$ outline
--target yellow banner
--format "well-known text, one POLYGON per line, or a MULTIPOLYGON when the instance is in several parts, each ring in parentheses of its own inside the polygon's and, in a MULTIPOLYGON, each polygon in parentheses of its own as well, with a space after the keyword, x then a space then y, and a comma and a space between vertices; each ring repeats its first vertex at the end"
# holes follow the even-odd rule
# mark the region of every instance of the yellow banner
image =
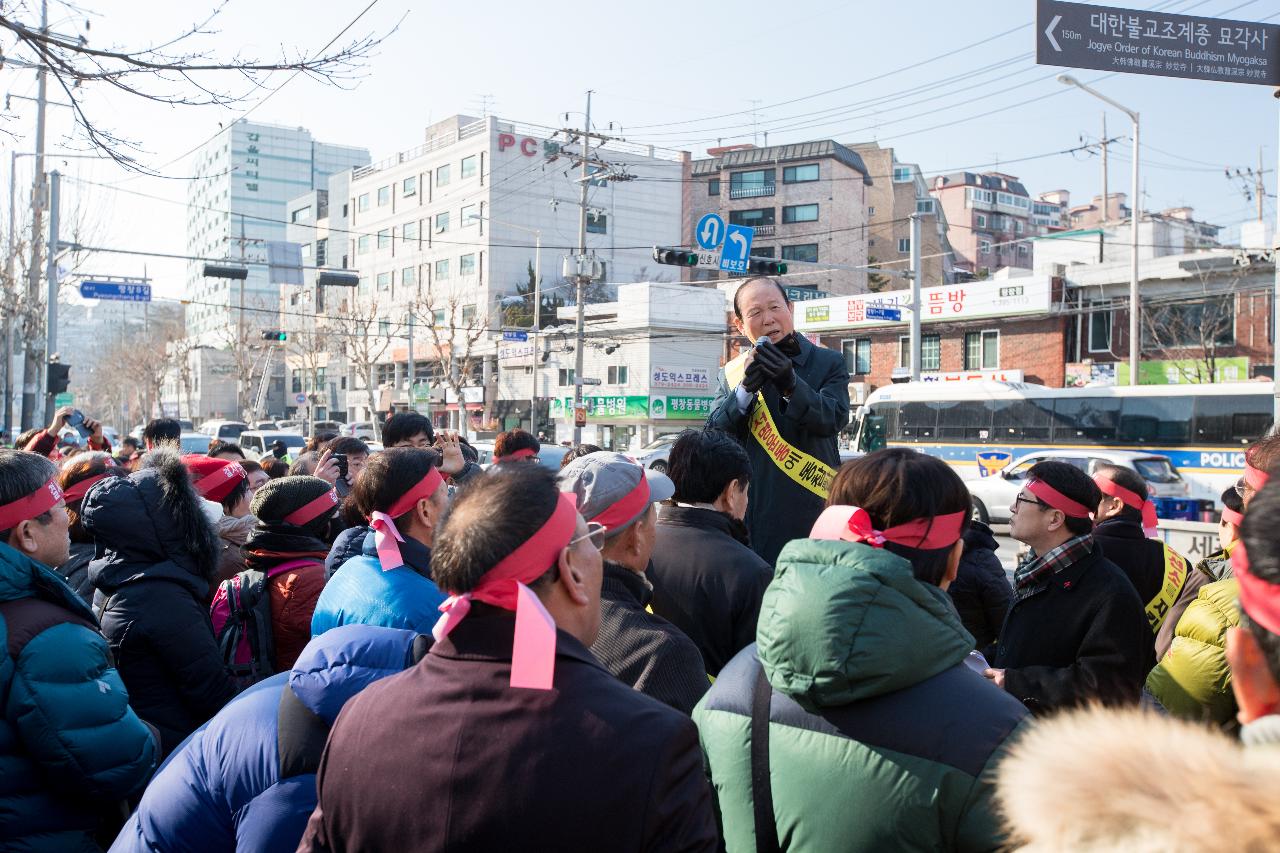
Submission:
MULTIPOLYGON (((795 448, 782 436, 775 423, 762 393, 757 392, 755 405, 750 413, 749 432, 765 450, 776 466, 793 481, 825 500, 828 496, 830 484, 836 473, 834 469, 814 457, 795 448)), ((725 365, 726 383, 731 389, 736 389, 744 377, 746 352, 725 365)))
POLYGON ((1144 608, 1151 628, 1154 632, 1158 632, 1184 585, 1188 575, 1188 565, 1185 559, 1164 543, 1164 554, 1165 568, 1163 584, 1159 592, 1144 608))

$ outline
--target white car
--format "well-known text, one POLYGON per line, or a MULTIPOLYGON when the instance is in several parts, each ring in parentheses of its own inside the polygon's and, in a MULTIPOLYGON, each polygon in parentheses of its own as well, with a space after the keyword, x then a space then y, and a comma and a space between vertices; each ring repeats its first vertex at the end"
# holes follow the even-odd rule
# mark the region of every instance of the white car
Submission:
POLYGON ((1004 468, 988 476, 965 481, 971 495, 974 521, 1004 523, 1010 521, 1010 506, 1025 484, 1028 472, 1032 466, 1041 461, 1061 461, 1073 464, 1091 477, 1100 465, 1117 465, 1133 469, 1146 481, 1151 497, 1187 497, 1190 488, 1167 456, 1129 451, 1082 450, 1040 451, 1017 458, 1004 468))
POLYGON ((659 436, 636 452, 634 459, 644 467, 663 473, 667 472, 670 451, 679 435, 679 433, 659 436))
POLYGON ((365 421, 363 422, 354 422, 342 425, 340 432, 341 435, 359 438, 366 441, 376 439, 372 422, 365 421))

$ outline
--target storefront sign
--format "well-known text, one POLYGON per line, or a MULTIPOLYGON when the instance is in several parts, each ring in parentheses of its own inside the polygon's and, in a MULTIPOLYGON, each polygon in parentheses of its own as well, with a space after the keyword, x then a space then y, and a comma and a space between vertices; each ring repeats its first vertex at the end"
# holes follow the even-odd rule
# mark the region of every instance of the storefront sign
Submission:
POLYGON ((527 360, 533 357, 535 351, 533 342, 505 342, 498 345, 498 359, 501 363, 503 361, 520 360, 527 360))
POLYGON ((1010 369, 1006 370, 994 369, 982 370, 921 373, 921 381, 928 382, 998 381, 1003 382, 1019 383, 1024 382, 1024 371, 1020 369, 1010 369))
MULTIPOLYGON (((1139 384, 1200 384, 1245 381, 1249 380, 1249 357, 1233 357, 1229 358, 1201 359, 1145 360, 1139 363, 1139 384)), ((1115 384, 1125 385, 1129 383, 1130 370, 1127 361, 1115 364, 1116 377, 1115 384)))
POLYGON ((707 368, 673 368, 654 366, 651 370, 651 387, 664 389, 687 388, 702 390, 709 390, 711 386, 711 370, 707 368))
MULTIPOLYGON (((649 418, 649 398, 642 396, 583 396, 583 404, 594 421, 607 420, 621 420, 628 419, 641 420, 649 418)), ((550 417, 554 420, 564 419, 573 416, 574 397, 554 398, 550 401, 550 417)))
MULTIPOLYGON (((1027 277, 1008 281, 983 281, 927 288, 922 289, 922 323, 966 320, 1045 313, 1051 308, 1052 284, 1049 277, 1027 277)), ((797 310, 796 328, 803 332, 813 332, 899 325, 909 323, 910 313, 906 306, 911 292, 903 290, 815 300, 805 303, 802 312, 797 310), (869 319, 867 313, 868 306, 901 310, 901 318, 898 322, 869 319)))
POLYGON ((713 397, 703 396, 655 395, 650 398, 649 409, 651 416, 654 420, 662 419, 671 420, 705 420, 710 414, 713 397))

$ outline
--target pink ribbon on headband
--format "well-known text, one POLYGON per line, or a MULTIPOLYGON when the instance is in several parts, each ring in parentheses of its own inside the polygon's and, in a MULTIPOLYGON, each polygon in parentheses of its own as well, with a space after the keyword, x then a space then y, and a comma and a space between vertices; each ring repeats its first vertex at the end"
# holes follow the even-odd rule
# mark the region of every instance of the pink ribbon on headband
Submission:
POLYGON ((523 448, 499 457, 494 461, 501 463, 523 459, 532 457, 537 455, 536 451, 530 448, 523 448))
POLYGON ((1244 514, 1233 510, 1226 506, 1221 513, 1221 519, 1235 526, 1239 526, 1244 521, 1244 514))
POLYGON ((414 508, 420 500, 431 497, 445 483, 437 468, 431 467, 419 483, 402 495, 386 512, 374 511, 369 517, 371 526, 375 535, 375 545, 381 567, 384 572, 399 568, 405 564, 397 543, 405 541, 393 519, 402 516, 414 508))
POLYGON ((1092 510, 1066 496, 1047 483, 1042 480, 1030 480, 1026 487, 1032 494, 1048 506, 1061 512, 1068 517, 1084 519, 1091 518, 1093 514, 1092 510))
POLYGON ((860 542, 880 549, 887 542, 927 551, 949 547, 959 540, 968 512, 962 511, 931 517, 918 518, 881 531, 874 528, 870 515, 862 508, 845 505, 834 505, 826 508, 815 523, 810 534, 812 539, 860 542))
POLYGON ((451 595, 439 608, 442 614, 432 631, 437 643, 448 636, 468 615, 473 599, 507 610, 512 610, 516 613, 510 684, 515 687, 549 690, 553 685, 556 644, 556 629, 554 621, 534 592, 527 585, 547 572, 572 539, 579 516, 573 497, 562 492, 551 516, 535 534, 484 574, 479 584, 469 592, 451 595))
POLYGON ((1158 519, 1154 502, 1149 498, 1143 499, 1135 492, 1120 485, 1111 479, 1100 474, 1093 477, 1094 481, 1102 493, 1119 499, 1127 507, 1140 511, 1142 516, 1142 525, 1148 538, 1156 538, 1158 519))

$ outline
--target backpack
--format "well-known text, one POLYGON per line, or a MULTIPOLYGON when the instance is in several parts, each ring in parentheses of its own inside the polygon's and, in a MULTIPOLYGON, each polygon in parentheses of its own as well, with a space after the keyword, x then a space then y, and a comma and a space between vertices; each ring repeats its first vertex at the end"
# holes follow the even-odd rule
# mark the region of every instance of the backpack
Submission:
POLYGON ((210 616, 224 665, 242 689, 274 674, 275 647, 272 626, 270 595, 266 585, 269 579, 288 570, 320 564, 316 560, 300 559, 282 563, 265 572, 249 568, 220 583, 210 607, 210 616))

